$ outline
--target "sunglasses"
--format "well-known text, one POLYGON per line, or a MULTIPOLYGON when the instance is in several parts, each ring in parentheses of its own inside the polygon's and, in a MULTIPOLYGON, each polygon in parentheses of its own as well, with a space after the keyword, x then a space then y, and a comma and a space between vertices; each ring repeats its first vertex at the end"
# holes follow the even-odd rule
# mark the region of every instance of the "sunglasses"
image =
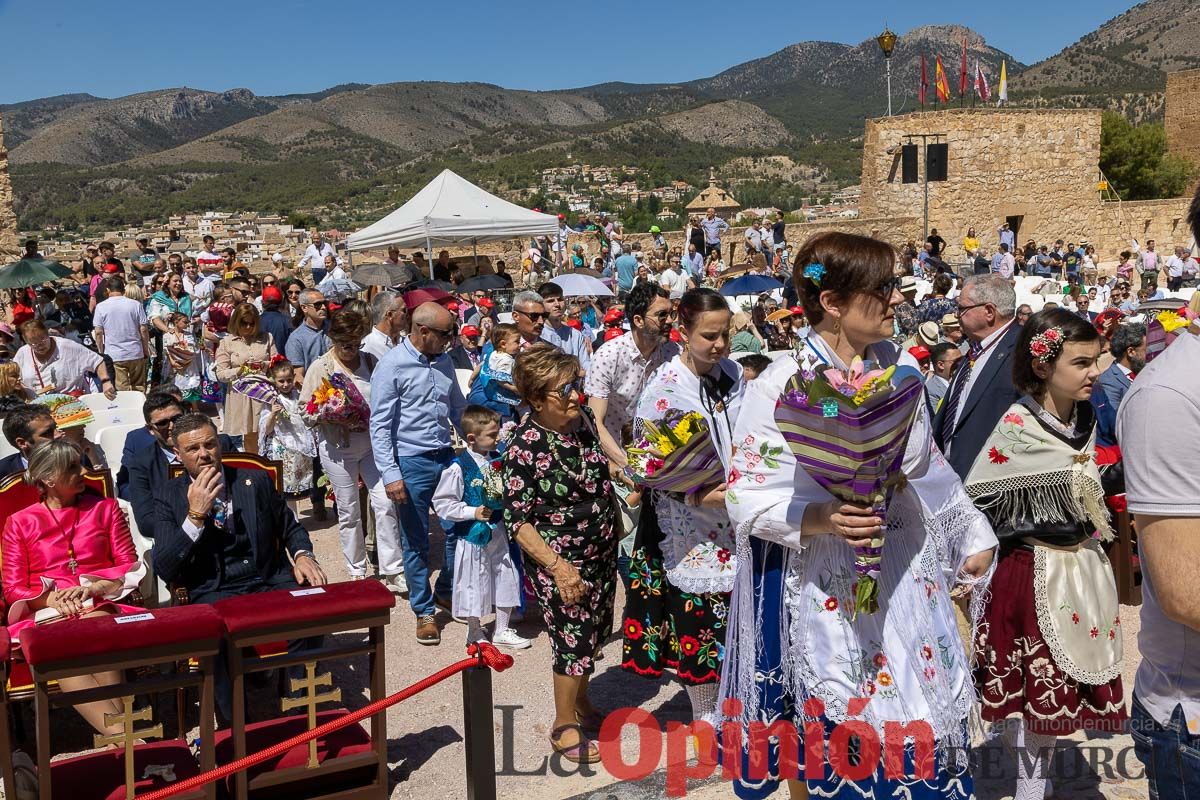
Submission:
POLYGON ((290 297, 297 297, 301 294, 299 290, 288 290, 286 294, 290 297))
POLYGON ((513 313, 519 313, 535 323, 543 320, 547 318, 548 314, 544 312, 526 312, 517 310, 513 313))
POLYGON ((328 303, 325 301, 319 301, 319 302, 303 304, 312 307, 318 309, 323 308, 328 306, 328 303))
POLYGON ((881 283, 876 289, 876 293, 888 298, 901 287, 901 278, 893 277, 881 283))
POLYGON ((568 399, 574 394, 580 393, 583 390, 577 381, 572 381, 565 384, 553 393, 564 399, 568 399))
POLYGON ((420 326, 429 332, 433 333, 442 338, 448 338, 453 337, 457 332, 457 327, 452 327, 448 329, 440 329, 424 325, 420 326))
POLYGON ((167 430, 179 419, 184 415, 181 413, 151 424, 156 428, 160 430, 167 430))

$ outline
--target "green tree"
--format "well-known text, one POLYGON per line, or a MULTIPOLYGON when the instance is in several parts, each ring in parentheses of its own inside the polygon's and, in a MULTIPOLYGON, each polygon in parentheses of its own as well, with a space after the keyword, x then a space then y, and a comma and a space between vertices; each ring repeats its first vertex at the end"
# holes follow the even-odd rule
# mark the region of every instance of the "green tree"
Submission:
POLYGON ((1194 172, 1194 166, 1184 158, 1166 152, 1165 128, 1161 122, 1150 123, 1134 126, 1125 116, 1113 111, 1107 111, 1103 114, 1100 149, 1100 167, 1114 190, 1125 200, 1144 200, 1178 196, 1184 193, 1194 172))

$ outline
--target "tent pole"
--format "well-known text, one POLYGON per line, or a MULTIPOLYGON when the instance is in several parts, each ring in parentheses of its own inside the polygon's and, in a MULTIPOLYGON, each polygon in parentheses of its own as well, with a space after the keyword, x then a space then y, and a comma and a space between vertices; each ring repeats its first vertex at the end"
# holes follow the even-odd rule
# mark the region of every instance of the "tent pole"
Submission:
POLYGON ((431 242, 427 232, 426 241, 426 251, 430 274, 429 276, 432 281, 434 278, 434 269, 432 251, 431 242))
POLYGON ((473 252, 474 274, 478 276, 478 264, 477 243, 477 239, 473 237, 472 241, 473 247, 473 252))

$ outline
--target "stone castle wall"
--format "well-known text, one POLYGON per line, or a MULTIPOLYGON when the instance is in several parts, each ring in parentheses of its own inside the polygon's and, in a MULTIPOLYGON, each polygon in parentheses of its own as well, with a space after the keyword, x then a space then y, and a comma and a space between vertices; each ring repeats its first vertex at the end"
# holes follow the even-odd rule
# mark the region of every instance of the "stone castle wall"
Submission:
POLYGON ((14 209, 12 188, 8 170, 7 151, 4 146, 3 139, 3 122, 0 118, 0 264, 6 263, 20 255, 20 250, 18 243, 17 221, 14 209))
POLYGON ((1200 168, 1200 68, 1178 72, 1168 73, 1165 113, 1165 127, 1168 151, 1188 159, 1196 166, 1200 168))
MULTIPOLYGON (((865 130, 861 212, 865 216, 901 215, 918 219, 912 238, 921 239, 924 192, 924 148, 919 148, 918 170, 922 183, 901 184, 900 147, 913 134, 942 134, 949 145, 948 181, 929 184, 929 222, 947 242, 951 261, 963 258, 962 240, 969 226, 974 226, 983 245, 993 252, 999 243, 997 228, 1009 217, 1019 217, 1018 245, 1030 240, 1051 244, 1057 239, 1094 244, 1101 262, 1114 262, 1133 240, 1156 239, 1161 251, 1176 244, 1188 246, 1192 237, 1183 219, 1191 197, 1131 202, 1105 201, 1098 190, 1101 110, 955 109, 868 120, 865 130)), ((1190 100, 1169 96, 1168 109, 1185 101, 1200 110, 1200 71, 1193 71, 1196 95, 1190 100)), ((1191 122, 1191 137, 1200 143, 1200 117, 1191 122)))

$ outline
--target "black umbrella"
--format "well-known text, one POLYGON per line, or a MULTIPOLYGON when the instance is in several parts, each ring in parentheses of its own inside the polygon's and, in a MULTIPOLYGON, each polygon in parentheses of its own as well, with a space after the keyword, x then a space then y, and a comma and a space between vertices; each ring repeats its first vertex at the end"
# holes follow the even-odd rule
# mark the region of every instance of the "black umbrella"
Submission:
POLYGON ((418 280, 420 276, 414 268, 407 264, 372 263, 354 267, 352 277, 354 281, 364 286, 396 286, 408 284, 418 280))
POLYGON ((475 275, 459 284, 457 291, 462 292, 487 291, 509 288, 509 282, 494 274, 475 275))

